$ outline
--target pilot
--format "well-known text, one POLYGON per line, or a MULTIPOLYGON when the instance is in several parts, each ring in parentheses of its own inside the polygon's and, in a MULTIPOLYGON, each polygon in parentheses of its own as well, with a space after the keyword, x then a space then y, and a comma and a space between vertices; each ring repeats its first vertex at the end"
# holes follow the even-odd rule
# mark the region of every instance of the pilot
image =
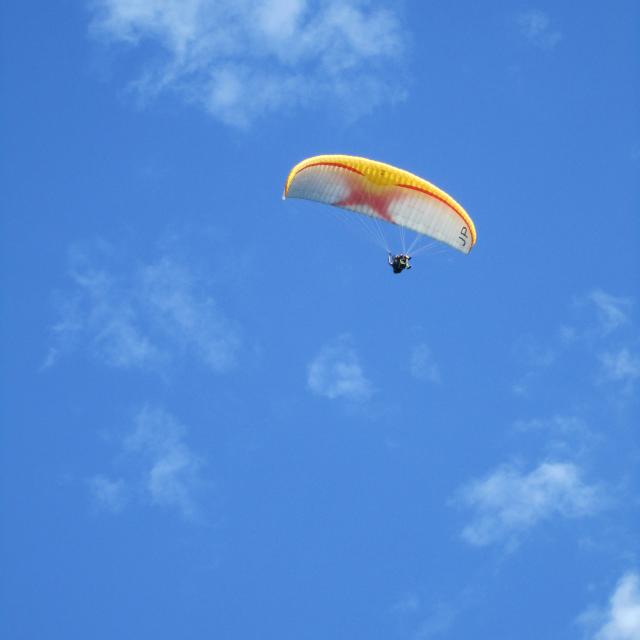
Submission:
POLYGON ((388 263, 392 268, 394 273, 399 274, 405 269, 411 269, 409 262, 411 258, 408 254, 399 254, 392 257, 392 253, 388 253, 388 263))

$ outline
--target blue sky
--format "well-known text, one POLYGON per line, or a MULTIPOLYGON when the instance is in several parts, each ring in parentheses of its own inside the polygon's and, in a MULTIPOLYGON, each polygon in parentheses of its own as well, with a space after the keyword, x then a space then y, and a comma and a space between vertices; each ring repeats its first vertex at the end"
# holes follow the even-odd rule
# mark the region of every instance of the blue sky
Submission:
POLYGON ((91 2, 12 2, 2 5, 2 179, 1 548, 2 559, 0 636, 8 638, 380 638, 404 640, 482 638, 625 640, 640 639, 639 257, 638 5, 633 2, 500 3, 334 0, 95 0, 91 2), (479 242, 468 257, 450 250, 417 255, 412 271, 394 277, 380 248, 329 208, 280 197, 288 170, 304 157, 323 153, 364 155, 409 169, 449 191, 475 218, 479 242))

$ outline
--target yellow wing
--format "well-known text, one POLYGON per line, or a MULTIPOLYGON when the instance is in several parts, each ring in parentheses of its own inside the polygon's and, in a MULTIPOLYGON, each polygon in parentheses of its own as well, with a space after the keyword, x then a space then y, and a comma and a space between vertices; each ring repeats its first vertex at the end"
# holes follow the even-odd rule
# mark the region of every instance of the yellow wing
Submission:
POLYGON ((391 223, 400 225, 443 242, 467 255, 476 242, 476 230, 473 222, 462 206, 446 193, 431 183, 411 173, 387 164, 364 158, 345 155, 321 155, 306 159, 295 166, 288 175, 284 191, 284 198, 301 198, 324 203, 384 220, 391 223))

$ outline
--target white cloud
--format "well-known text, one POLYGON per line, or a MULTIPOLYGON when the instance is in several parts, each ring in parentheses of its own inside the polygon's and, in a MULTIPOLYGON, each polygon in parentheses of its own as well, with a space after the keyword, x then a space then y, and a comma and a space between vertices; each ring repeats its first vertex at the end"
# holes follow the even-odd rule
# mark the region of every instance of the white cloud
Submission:
POLYGON ((415 593, 408 593, 392 605, 391 611, 397 614, 405 615, 409 614, 413 614, 417 612, 421 609, 421 601, 419 596, 415 593))
POLYGON ((562 435, 583 434, 589 430, 584 420, 580 417, 568 415, 556 415, 548 419, 542 419, 536 418, 528 420, 520 420, 516 421, 514 426, 517 431, 546 431, 562 435))
POLYGON ((571 325, 563 324, 560 328, 560 337, 565 346, 570 346, 582 342, 592 344, 610 338, 612 334, 632 325, 632 319, 631 314, 634 303, 633 298, 612 295, 600 289, 595 289, 585 295, 575 298, 575 308, 587 311, 571 325))
POLYGON ((439 383, 441 379, 439 367, 434 360, 430 349, 427 344, 421 343, 414 348, 411 354, 410 363, 410 370, 413 376, 420 380, 433 383, 439 383))
POLYGON ((614 296, 599 289, 596 289, 587 296, 587 300, 596 307, 600 327, 603 333, 609 333, 629 323, 630 321, 630 313, 632 305, 632 301, 628 298, 614 296))
POLYGON ((186 430, 172 415, 157 407, 144 407, 136 415, 132 431, 123 439, 117 459, 120 464, 127 462, 126 478, 111 479, 101 474, 88 479, 90 490, 98 506, 114 513, 119 512, 134 494, 152 505, 177 509, 185 518, 191 518, 197 514, 196 494, 203 484, 201 477, 202 461, 185 442, 186 430))
POLYGON ((633 321, 632 313, 635 302, 633 298, 613 295, 600 289, 594 289, 586 294, 575 298, 573 306, 574 317, 571 323, 560 323, 555 341, 549 346, 538 344, 529 336, 522 337, 514 347, 514 353, 522 363, 529 365, 528 370, 511 386, 515 394, 523 396, 529 395, 544 368, 556 376, 564 367, 566 379, 578 379, 585 375, 596 387, 603 382, 615 383, 624 394, 628 394, 640 376, 640 355, 637 350, 638 340, 637 327, 633 321), (568 372, 567 364, 574 363, 578 357, 589 366, 580 366, 568 372))
POLYGON ((582 482, 580 470, 574 463, 544 462, 528 474, 510 466, 502 466, 484 479, 473 481, 459 493, 461 503, 475 512, 472 522, 464 528, 462 535, 467 542, 477 547, 499 542, 516 543, 519 536, 542 521, 556 515, 569 518, 590 515, 601 507, 601 496, 597 488, 582 482))
POLYGON ((144 293, 141 303, 147 307, 164 333, 181 342, 184 347, 197 355, 214 371, 225 371, 234 365, 239 344, 237 333, 222 315, 213 299, 200 287, 191 273, 186 268, 166 259, 142 268, 137 277, 144 293))
POLYGON ((541 369, 550 367, 556 360, 556 355, 553 349, 545 345, 539 344, 531 335, 523 335, 517 341, 514 347, 514 355, 523 363, 535 369, 541 369))
POLYGON ((96 475, 88 480, 89 488, 98 507, 114 513, 121 512, 127 501, 127 488, 124 479, 111 480, 103 475, 96 475))
MULTIPOLYGON (((54 347, 50 347, 40 367, 39 366, 39 371, 44 371, 54 366, 58 360, 59 356, 59 350, 54 347)), ((55 333, 55 328, 52 328, 53 332, 55 333)))
POLYGON ((434 607, 431 615, 422 621, 413 636, 417 640, 427 640, 431 638, 442 638, 446 632, 450 630, 453 625, 456 618, 456 611, 451 606, 444 604, 439 604, 434 607))
POLYGON ((134 47, 149 43, 159 46, 162 55, 137 83, 139 90, 148 95, 169 89, 178 90, 190 100, 201 104, 214 116, 231 125, 244 126, 265 112, 328 101, 348 110, 366 110, 399 94, 390 65, 402 51, 401 29, 397 15, 382 3, 371 0, 136 0, 94 0, 93 33, 109 42, 118 42, 134 47))
POLYGON ((513 348, 514 357, 529 369, 517 380, 512 385, 511 389, 514 394, 522 397, 527 396, 530 392, 531 385, 539 378, 542 371, 549 368, 556 363, 557 358, 556 351, 548 346, 541 344, 530 335, 522 335, 516 342, 513 348))
POLYGON ((98 269, 84 264, 72 271, 73 289, 59 297, 59 320, 52 328, 54 342, 43 367, 53 366, 61 353, 79 347, 87 349, 99 360, 110 366, 127 369, 141 369, 161 371, 168 365, 182 357, 196 357, 214 372, 223 372, 235 366, 240 345, 238 331, 219 309, 207 288, 184 266, 166 258, 116 275, 116 270, 98 269))
POLYGON ((186 429, 169 414, 158 408, 145 407, 137 414, 134 431, 124 440, 125 451, 140 456, 144 465, 143 481, 146 492, 152 503, 156 505, 178 508, 185 516, 192 516, 195 512, 194 492, 200 483, 199 476, 201 461, 184 442, 186 429))
POLYGON ((601 354, 601 361, 606 378, 612 381, 624 383, 629 385, 634 383, 640 376, 640 357, 632 353, 626 348, 622 348, 616 351, 612 351, 601 354))
POLYGON ((538 418, 514 421, 513 434, 522 443, 527 442, 526 446, 529 451, 533 449, 543 452, 546 458, 553 459, 569 459, 575 462, 579 460, 592 460, 608 438, 609 434, 594 427, 585 419, 579 415, 563 414, 558 414, 545 418, 538 418))
POLYGON ((517 22, 521 32, 533 45, 541 49, 549 51, 555 48, 562 39, 562 34, 558 29, 554 27, 550 18, 547 14, 539 10, 531 9, 521 13, 517 18, 517 22))
POLYGON ((629 572, 621 578, 609 600, 608 608, 604 611, 591 609, 580 616, 579 621, 588 626, 594 628, 593 632, 588 635, 591 640, 640 640, 640 578, 637 572, 629 572))
POLYGON ((442 601, 433 602, 433 598, 424 598, 414 592, 407 594, 391 606, 391 612, 404 621, 404 625, 409 625, 412 630, 407 636, 418 640, 427 640, 431 638, 440 638, 452 628, 460 612, 460 601, 456 602, 456 607, 442 601))
POLYGON ((307 382, 310 390, 319 395, 332 399, 340 398, 355 401, 365 401, 370 398, 373 392, 373 387, 365 376, 357 355, 346 335, 334 342, 325 346, 321 350, 309 365, 307 382))

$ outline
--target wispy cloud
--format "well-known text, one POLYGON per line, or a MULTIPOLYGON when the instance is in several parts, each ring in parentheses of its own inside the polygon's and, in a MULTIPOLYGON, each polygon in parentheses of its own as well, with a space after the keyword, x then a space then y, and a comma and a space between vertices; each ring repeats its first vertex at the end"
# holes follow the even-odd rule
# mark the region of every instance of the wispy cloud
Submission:
POLYGON ((638 342, 637 330, 633 323, 632 314, 634 302, 630 297, 615 296, 597 288, 578 304, 585 305, 596 312, 595 326, 575 334, 588 342, 597 350, 600 364, 601 381, 617 385, 623 392, 628 393, 633 390, 640 375, 640 356, 636 349, 638 342))
POLYGON ((543 369, 552 365, 556 359, 556 354, 554 350, 547 345, 541 344, 530 335, 524 335, 519 338, 514 347, 514 354, 519 361, 528 366, 537 369, 543 369))
POLYGON ((512 390, 514 394, 521 396, 525 396, 529 393, 531 384, 539 378, 543 371, 549 368, 555 363, 557 356, 556 350, 547 345, 541 344, 530 335, 523 335, 516 342, 513 348, 514 357, 523 365, 527 368, 527 371, 512 384, 512 390))
POLYGON ((237 328, 224 315, 210 293, 208 286, 185 266, 166 257, 152 263, 122 270, 96 267, 84 260, 79 261, 71 271, 72 288, 58 294, 58 320, 52 328, 53 344, 42 367, 52 367, 60 355, 77 348, 86 349, 96 358, 107 365, 119 368, 162 371, 169 365, 184 357, 195 357, 214 372, 223 372, 235 366, 241 342, 237 328))
POLYGON ((89 479, 89 488, 97 506, 113 513, 119 512, 134 496, 151 505, 176 509, 185 517, 192 518, 197 514, 196 494, 203 484, 201 477, 202 461, 186 443, 186 428, 170 414, 159 407, 142 407, 135 417, 132 430, 123 438, 117 459, 122 464, 126 462, 126 473, 116 479, 100 474, 89 479))
POLYGON ((585 422, 581 417, 569 415, 555 415, 548 419, 544 419, 536 418, 528 420, 517 420, 514 426, 517 431, 543 431, 563 435, 583 434, 589 430, 585 422))
POLYGON ((539 438, 543 443, 543 449, 547 455, 558 457, 570 456, 573 460, 591 452, 596 445, 600 442, 601 436, 594 432, 585 419, 579 415, 557 414, 547 418, 536 418, 524 420, 519 420, 514 423, 514 433, 520 436, 527 435, 539 438))
POLYGON ((308 374, 307 381, 309 389, 318 395, 333 399, 344 399, 354 401, 366 401, 373 395, 373 386, 365 375, 356 352, 348 336, 342 336, 337 340, 323 347, 308 366, 308 374))
POLYGON ((411 353, 410 362, 410 370, 412 375, 419 380, 438 384, 441 380, 440 370, 432 355, 431 350, 427 344, 422 343, 415 346, 411 353))
POLYGON ((183 347, 198 355, 213 371, 224 371, 234 365, 240 341, 237 332, 222 314, 214 300, 203 287, 199 286, 193 274, 186 268, 166 259, 140 269, 138 277, 144 291, 143 304, 148 305, 162 331, 182 343, 183 347))
POLYGON ((542 418, 537 418, 515 421, 510 435, 520 443, 520 447, 525 449, 531 454, 535 452, 547 459, 560 459, 591 464, 603 451, 603 447, 610 438, 612 425, 608 423, 603 424, 600 429, 592 423, 599 423, 593 416, 588 420, 583 414, 576 412, 575 414, 561 413, 542 418))
POLYGON ((517 17, 517 23, 521 33, 529 42, 538 48, 548 51, 553 50, 559 43, 562 39, 562 34, 554 25, 548 14, 542 11, 535 9, 530 9, 520 13, 517 17))
POLYGON ((567 462, 544 462, 528 474, 513 466, 501 466, 485 478, 473 481, 459 492, 458 498, 460 503, 474 512, 471 523, 466 526, 462 533, 463 539, 472 545, 479 546, 505 542, 513 547, 524 533, 541 522, 555 516, 570 518, 585 516, 595 513, 602 506, 602 497, 599 489, 584 482, 581 477, 581 471, 575 464, 567 462))
POLYGON ((104 40, 139 48, 150 43, 162 52, 154 63, 150 62, 137 82, 137 89, 147 96, 174 89, 189 100, 201 105, 216 118, 234 126, 245 126, 261 114, 303 105, 338 104, 341 109, 364 110, 402 95, 394 76, 394 65, 403 50, 402 30, 397 14, 383 3, 371 0, 147 0, 93 0, 92 33, 104 40))
POLYGON ((103 475, 96 475, 88 480, 89 489, 95 501, 97 507, 113 513, 118 513, 123 509, 128 500, 128 489, 125 481, 121 478, 115 479, 111 479, 103 475))
POLYGON ((185 443, 186 429, 169 414, 159 408, 145 407, 137 415, 133 432, 126 438, 124 444, 126 452, 140 457, 145 466, 144 475, 144 487, 153 504, 177 508, 185 515, 193 515, 195 508, 193 493, 198 484, 201 461, 185 443))
POLYGON ((421 610, 421 600, 417 593, 412 592, 404 595, 392 605, 391 610, 393 613, 401 615, 413 614, 421 610))
POLYGON ((443 637, 452 627, 456 618, 457 613, 454 607, 441 603, 434 607, 430 614, 424 619, 420 623, 413 636, 417 640, 427 640, 433 638, 443 637))
POLYGON ((594 306, 597 311, 600 329, 603 333, 607 334, 625 325, 629 324, 630 320, 630 313, 634 302, 630 298, 615 296, 598 289, 589 293, 586 300, 594 306))
POLYGON ((425 640, 442 637, 451 629, 460 613, 461 601, 465 600, 464 593, 459 596, 455 606, 443 601, 434 602, 432 597, 428 598, 420 597, 417 593, 413 592, 405 595, 391 607, 391 611, 405 627, 410 630, 407 636, 416 640, 425 640))
POLYGON ((633 389, 640 375, 640 355, 638 351, 639 338, 632 314, 635 301, 630 297, 614 295, 597 288, 573 300, 571 321, 561 323, 556 337, 542 344, 529 336, 522 337, 514 347, 514 355, 528 370, 517 379, 512 388, 517 395, 527 396, 544 370, 547 375, 557 374, 566 364, 579 358, 584 362, 579 371, 564 372, 573 379, 583 376, 596 387, 604 382, 609 383, 609 390, 614 384, 626 395, 633 389))
POLYGON ((600 357, 602 365, 604 377, 610 381, 623 384, 626 390, 630 391, 635 383, 640 377, 640 356, 631 352, 628 348, 622 348, 615 351, 609 351, 602 353, 600 357))
POLYGON ((637 572, 628 572, 619 580, 611 597, 607 608, 603 610, 595 608, 591 608, 580 616, 579 622, 589 629, 589 640, 640 640, 640 577, 637 572))
POLYGON ((560 329, 560 336, 564 345, 569 345, 579 342, 593 343, 607 339, 624 329, 632 326, 632 312, 634 305, 634 301, 631 297, 617 296, 597 288, 584 295, 574 298, 574 309, 580 313, 570 324, 563 324, 560 329))

